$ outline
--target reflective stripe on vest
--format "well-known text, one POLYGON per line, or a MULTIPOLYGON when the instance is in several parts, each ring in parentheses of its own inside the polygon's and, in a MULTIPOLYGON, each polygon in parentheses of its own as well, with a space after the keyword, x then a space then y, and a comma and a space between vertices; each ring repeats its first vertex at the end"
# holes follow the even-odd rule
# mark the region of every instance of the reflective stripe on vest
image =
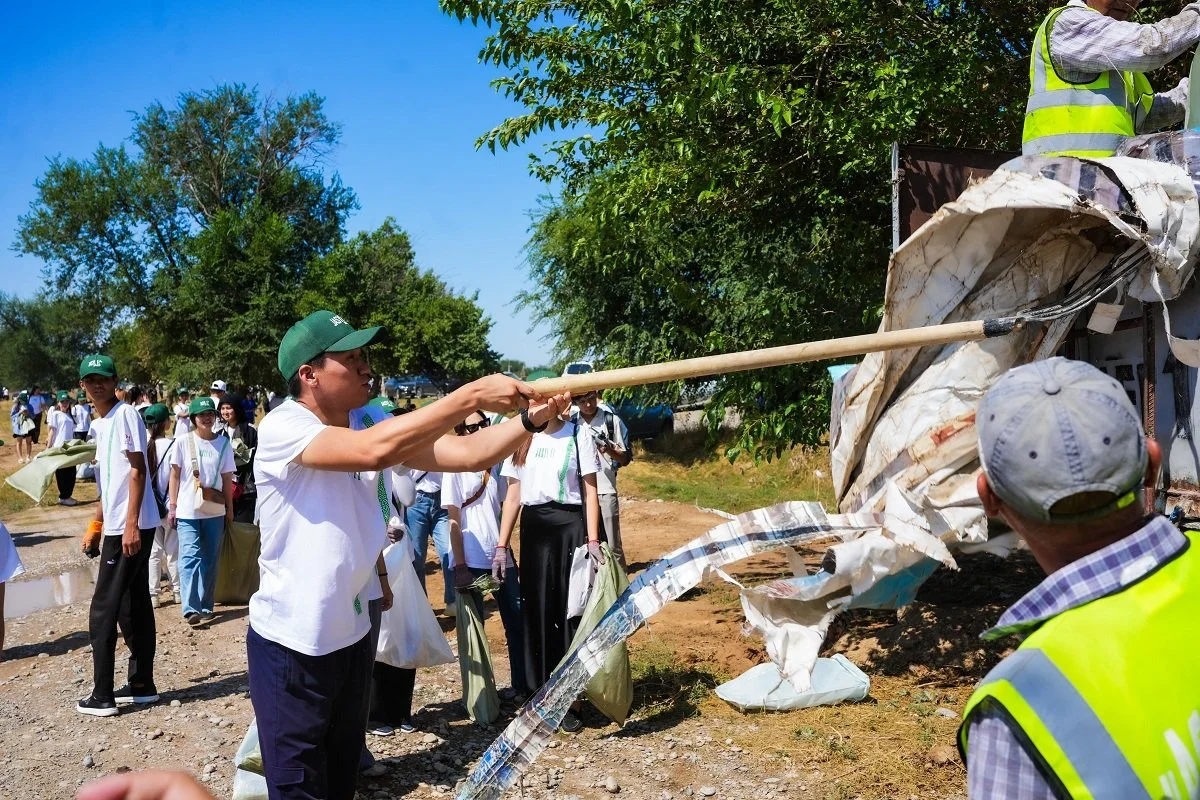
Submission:
POLYGON ((1051 11, 1037 31, 1031 53, 1030 87, 1023 132, 1022 155, 1093 157, 1113 156, 1122 140, 1135 134, 1136 117, 1148 113, 1153 98, 1148 81, 1139 73, 1110 70, 1103 72, 1093 81, 1082 84, 1069 83, 1057 74, 1050 57, 1049 34, 1058 16, 1067 6, 1051 11))
POLYGON ((1200 535, 1189 532, 1187 546, 1159 566, 1143 565, 1146 573, 1123 589, 1071 609, 1044 622, 1029 634, 1019 649, 989 673, 966 704, 958 743, 966 761, 971 723, 979 711, 1000 715, 1059 795, 1072 798, 1200 798, 1200 662, 1200 648, 1194 643, 1200 608, 1200 535))
MULTIPOLYGON (((1003 682, 1008 687, 992 687, 999 690, 992 695, 1007 711, 1017 711, 1010 706, 1022 704, 1040 720, 1074 773, 1064 776, 1060 770, 1055 770, 1064 786, 1074 798, 1089 796, 1082 793, 1081 788, 1088 786, 1105 786, 1112 796, 1136 800, 1150 797, 1127 759, 1108 733, 1100 719, 1058 667, 1040 650, 1025 649, 1016 651, 990 672, 981 683, 980 687, 1003 682)), ((1042 752, 1043 760, 1056 761, 1049 754, 1042 752)))

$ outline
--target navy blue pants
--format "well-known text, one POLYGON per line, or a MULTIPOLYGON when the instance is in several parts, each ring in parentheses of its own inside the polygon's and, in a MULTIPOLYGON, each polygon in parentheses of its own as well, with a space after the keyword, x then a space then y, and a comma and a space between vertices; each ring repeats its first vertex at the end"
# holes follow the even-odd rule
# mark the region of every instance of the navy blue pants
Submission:
POLYGON ((355 793, 359 759, 365 745, 366 707, 363 695, 368 691, 373 655, 369 634, 353 645, 322 656, 307 656, 259 636, 251 627, 247 633, 250 697, 256 716, 269 800, 353 800, 355 793))

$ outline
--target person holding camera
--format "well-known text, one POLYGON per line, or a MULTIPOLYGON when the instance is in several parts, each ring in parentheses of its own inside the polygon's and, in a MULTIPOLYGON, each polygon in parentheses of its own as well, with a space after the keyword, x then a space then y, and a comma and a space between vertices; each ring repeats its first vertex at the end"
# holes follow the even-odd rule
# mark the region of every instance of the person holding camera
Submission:
POLYGON ((606 540, 623 567, 626 563, 621 538, 618 496, 616 486, 617 471, 633 460, 627 425, 609 407, 601 407, 598 393, 594 390, 576 398, 577 411, 573 416, 573 421, 592 434, 599 459, 600 470, 596 477, 600 513, 601 535, 606 540))
POLYGON ((210 397, 197 397, 191 401, 189 412, 195 429, 175 447, 172 455, 169 494, 169 527, 176 527, 178 537, 180 582, 183 616, 190 626, 197 626, 212 619, 218 563, 225 527, 234 521, 232 491, 235 464, 230 439, 215 432, 216 405, 210 397))

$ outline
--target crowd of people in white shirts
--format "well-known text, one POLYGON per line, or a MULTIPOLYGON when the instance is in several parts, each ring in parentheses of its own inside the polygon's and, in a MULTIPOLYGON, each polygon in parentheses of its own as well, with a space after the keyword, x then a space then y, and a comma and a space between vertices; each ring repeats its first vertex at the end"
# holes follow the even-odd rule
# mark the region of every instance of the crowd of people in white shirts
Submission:
MULTIPOLYGON (((93 691, 76 705, 82 714, 111 717, 123 704, 159 701, 153 672, 155 619, 164 577, 188 624, 201 627, 214 616, 213 590, 223 532, 237 520, 256 521, 260 531, 259 585, 249 602, 248 658, 250 691, 270 797, 353 797, 358 774, 386 771, 371 758, 364 735, 412 731, 415 668, 374 662, 384 614, 432 613, 432 609, 392 609, 394 576, 388 576, 385 548, 402 544, 412 556, 397 563, 423 586, 426 547, 432 537, 445 579, 444 614, 454 614, 456 591, 482 610, 478 580, 490 575, 507 642, 512 679, 503 696, 517 704, 539 687, 566 653, 579 620, 566 617, 572 554, 584 546, 594 563, 604 560, 603 539, 623 561, 615 494, 615 471, 630 460, 626 426, 589 393, 573 409, 569 395, 542 398, 528 385, 499 374, 470 383, 420 410, 401 409, 386 398, 370 399, 372 381, 365 348, 382 332, 377 327, 358 331, 332 312, 320 311, 295 324, 280 344, 279 367, 288 384, 288 399, 275 398, 257 427, 241 400, 215 380, 209 396, 192 396, 181 387, 171 407, 131 391, 119 398, 116 365, 106 355, 89 355, 80 363, 80 395, 61 394, 50 424, 54 442, 89 437, 96 442, 96 472, 102 495, 83 548, 102 557, 88 625, 93 649, 93 691), (113 688, 118 624, 131 653, 125 686, 113 688), (519 567, 511 545, 520 520, 519 567)), ((562 729, 577 731, 581 720, 570 712, 562 729)))

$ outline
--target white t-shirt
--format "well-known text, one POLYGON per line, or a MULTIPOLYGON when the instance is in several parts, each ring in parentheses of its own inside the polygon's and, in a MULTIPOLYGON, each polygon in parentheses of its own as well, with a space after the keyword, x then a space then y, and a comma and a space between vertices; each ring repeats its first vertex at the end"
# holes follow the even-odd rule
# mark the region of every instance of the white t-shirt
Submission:
POLYGON ((222 491, 223 484, 222 475, 235 473, 233 450, 229 438, 217 437, 210 442, 194 434, 180 439, 172 449, 170 455, 172 466, 180 469, 176 514, 177 519, 199 519, 223 516, 224 512, 216 514, 199 514, 196 509, 192 459, 194 447, 202 486, 222 491))
MULTIPOLYGON (((490 472, 443 473, 441 500, 443 507, 456 506, 460 507, 460 520, 466 564, 470 567, 479 569, 490 568, 495 548, 499 540, 499 517, 502 503, 506 494, 507 482, 494 468, 490 472), (464 509, 463 504, 478 493, 485 474, 489 474, 487 487, 481 496, 464 509)), ((451 549, 451 567, 458 565, 451 549)))
POLYGON ((580 477, 597 473, 599 469, 597 454, 591 435, 585 430, 574 436, 575 424, 568 421, 556 433, 536 433, 533 437, 524 466, 516 466, 510 457, 504 463, 501 476, 520 480, 521 505, 540 505, 551 502, 581 506, 580 477))
POLYGON ((172 438, 164 438, 155 439, 155 454, 158 461, 156 468, 152 476, 165 503, 169 502, 169 485, 171 462, 177 448, 181 447, 182 443, 172 438))
POLYGON ((250 624, 260 636, 307 655, 324 655, 356 643, 370 632, 366 590, 369 580, 379 581, 374 572, 375 561, 386 544, 386 527, 378 496, 379 476, 374 472, 353 473, 307 468, 294 462, 326 427, 310 410, 290 399, 266 415, 259 428, 259 442, 254 465, 260 520, 260 586, 249 602, 250 624))
POLYGON ((174 407, 175 423, 173 434, 176 438, 188 434, 194 429, 189 415, 190 404, 181 402, 174 407))
POLYGON ((90 406, 84 403, 77 403, 72 408, 71 414, 75 425, 75 433, 84 434, 88 433, 90 427, 92 410, 90 406))
POLYGON ((433 494, 441 491, 443 480, 443 473, 439 472, 435 472, 413 471, 412 476, 413 480, 416 481, 416 491, 424 493, 433 494))
POLYGON ((58 447, 73 439, 75 424, 70 414, 62 411, 56 407, 52 407, 47 414, 47 425, 51 433, 47 448, 58 447))
MULTIPOLYGON (((93 422, 91 433, 97 444, 96 456, 99 484, 103 506, 104 535, 123 535, 127 516, 131 468, 126 453, 141 453, 145 456, 147 448, 147 433, 142 419, 135 409, 126 403, 118 401, 106 416, 93 422)), ((144 491, 138 517, 138 526, 141 530, 157 528, 160 520, 154 498, 148 484, 144 491)))

